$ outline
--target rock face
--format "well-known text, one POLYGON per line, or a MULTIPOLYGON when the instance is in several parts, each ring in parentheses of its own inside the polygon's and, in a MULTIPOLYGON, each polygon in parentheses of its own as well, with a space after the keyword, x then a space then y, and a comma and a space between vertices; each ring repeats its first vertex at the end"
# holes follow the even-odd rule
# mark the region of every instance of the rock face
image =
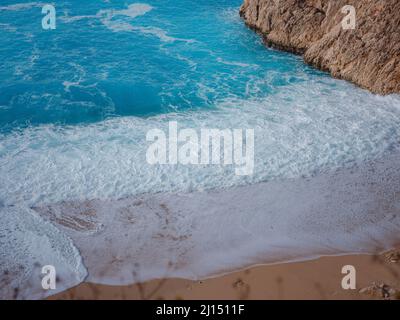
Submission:
POLYGON ((335 77, 351 81, 375 93, 381 94, 400 93, 400 0, 245 0, 240 12, 247 25, 262 34, 266 44, 284 50, 304 55, 305 61, 318 68, 329 72, 335 77), (344 29, 341 22, 348 17, 348 12, 342 12, 342 8, 348 4, 355 8, 356 24, 354 29, 344 29))

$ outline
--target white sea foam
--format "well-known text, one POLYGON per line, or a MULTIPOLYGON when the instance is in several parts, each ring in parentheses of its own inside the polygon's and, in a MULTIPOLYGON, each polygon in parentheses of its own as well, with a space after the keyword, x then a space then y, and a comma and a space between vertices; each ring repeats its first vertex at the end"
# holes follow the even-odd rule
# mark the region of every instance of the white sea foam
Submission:
POLYGON ((331 255, 348 253, 372 253, 391 248, 400 242, 400 167, 400 153, 385 159, 328 174, 322 174, 310 179, 298 179, 257 184, 223 191, 197 192, 189 194, 169 194, 147 195, 116 200, 75 202, 67 202, 35 208, 43 217, 48 218, 69 235, 80 250, 89 271, 88 281, 107 284, 124 284, 164 277, 179 277, 193 279, 200 279, 255 264, 297 260, 315 257, 319 255, 331 255))
POLYGON ((17 28, 9 24, 1 23, 0 24, 0 29, 1 29, 5 31, 12 32, 16 32, 17 30, 17 28))
POLYGON ((0 299, 11 299, 42 298, 78 284, 83 281, 88 273, 82 263, 80 254, 73 244, 71 240, 50 223, 40 218, 36 212, 25 207, 11 206, 13 207, 0 206, 0 299), (56 290, 48 291, 43 290, 41 283, 43 275, 41 274, 42 266, 51 265, 56 268, 58 281, 56 290))
POLYGON ((133 3, 135 4, 130 4, 127 9, 117 10, 113 10, 113 16, 124 15, 122 16, 127 16, 131 18, 135 18, 139 16, 141 16, 149 12, 153 9, 153 7, 147 4, 141 3, 133 3))
POLYGON ((118 10, 114 9, 104 9, 99 11, 94 15, 85 15, 73 16, 65 15, 60 18, 63 22, 70 23, 86 19, 99 19, 104 26, 114 32, 139 32, 145 35, 150 35, 158 37, 163 42, 170 42, 179 41, 194 42, 192 40, 176 38, 168 35, 166 31, 158 27, 150 26, 141 26, 133 24, 129 21, 126 20, 127 17, 133 19, 144 15, 153 10, 153 7, 144 3, 132 3, 125 9, 118 10))
POLYGON ((311 175, 327 168, 340 168, 353 161, 372 159, 397 148, 400 135, 400 100, 398 96, 378 97, 340 81, 327 79, 327 83, 321 82, 306 82, 283 88, 277 93, 259 100, 223 100, 215 110, 162 115, 146 118, 129 117, 114 119, 91 125, 67 127, 40 126, 0 137, 0 174, 2 178, 0 185, 0 200, 7 204, 23 203, 34 205, 43 202, 49 203, 70 199, 107 199, 152 192, 187 192, 211 188, 224 188, 274 179, 280 179, 311 175), (235 175, 233 166, 150 166, 146 160, 147 143, 145 138, 148 130, 156 128, 166 131, 169 121, 177 121, 179 126, 186 128, 255 129, 255 174, 250 177, 239 177, 235 175), (327 91, 330 85, 334 86, 332 91, 327 91))
POLYGON ((70 16, 67 14, 59 18, 64 22, 69 23, 86 19, 101 19, 104 24, 108 26, 112 23, 112 19, 121 16, 132 18, 132 19, 137 17, 142 16, 151 11, 154 8, 148 4, 138 3, 131 4, 125 9, 118 10, 114 9, 104 9, 97 12, 97 14, 91 15, 84 15, 70 16))
POLYGON ((258 65, 244 63, 231 61, 227 61, 219 57, 217 58, 217 62, 224 64, 233 66, 237 66, 245 68, 258 68, 258 65))

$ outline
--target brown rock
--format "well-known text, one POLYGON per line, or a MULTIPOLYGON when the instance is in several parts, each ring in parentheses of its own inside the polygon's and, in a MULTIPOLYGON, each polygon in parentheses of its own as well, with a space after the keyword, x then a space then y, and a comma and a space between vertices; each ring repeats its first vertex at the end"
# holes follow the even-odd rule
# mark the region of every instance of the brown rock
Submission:
POLYGON ((400 93, 400 0, 245 0, 241 8, 240 13, 247 25, 261 33, 267 45, 280 49, 304 55, 306 62, 322 70, 328 71, 335 77, 351 81, 375 93, 381 94, 400 93), (348 30, 342 29, 342 21, 346 14, 342 13, 342 8, 346 5, 353 5, 356 10, 356 28, 348 30))

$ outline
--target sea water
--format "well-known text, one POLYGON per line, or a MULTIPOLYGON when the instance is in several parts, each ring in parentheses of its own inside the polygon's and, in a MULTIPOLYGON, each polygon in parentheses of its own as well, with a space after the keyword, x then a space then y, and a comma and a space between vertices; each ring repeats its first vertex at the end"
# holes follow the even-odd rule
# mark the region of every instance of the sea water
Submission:
MULTIPOLYGON (((304 64, 301 57, 265 48, 259 36, 245 26, 239 15, 240 0, 151 0, 138 3, 127 1, 65 1, 54 1, 57 15, 56 30, 42 30, 42 2, 1 1, 0 10, 0 193, 1 212, 18 211, 19 220, 32 207, 46 207, 61 203, 84 203, 89 200, 110 201, 147 194, 170 193, 195 193, 211 190, 223 190, 265 182, 309 177, 381 158, 400 149, 400 97, 396 95, 383 97, 374 95, 349 83, 335 79, 304 64), (254 175, 238 177, 231 166, 150 165, 146 160, 146 133, 154 128, 166 131, 170 121, 175 121, 183 128, 255 129, 254 175)), ((6 234, 18 235, 9 222, 0 227, 2 257, 8 256, 10 247, 6 234)), ((66 254, 64 259, 79 276, 74 278, 83 278, 86 272, 78 260, 71 262, 74 255, 66 254)), ((232 256, 228 258, 195 274, 203 276, 226 268, 232 256)), ((213 209, 216 221, 227 213, 213 209)), ((189 226, 197 211, 188 209, 189 226)), ((97 221, 94 233, 104 224, 97 221)), ((27 243, 18 247, 32 251, 27 243)), ((64 255, 60 248, 57 257, 64 255)), ((242 209, 238 215, 247 215, 242 209)), ((68 235, 73 239, 75 231, 68 235)), ((49 239, 57 235, 51 232, 49 239)), ((17 262, 7 259, 9 264, 17 262)))

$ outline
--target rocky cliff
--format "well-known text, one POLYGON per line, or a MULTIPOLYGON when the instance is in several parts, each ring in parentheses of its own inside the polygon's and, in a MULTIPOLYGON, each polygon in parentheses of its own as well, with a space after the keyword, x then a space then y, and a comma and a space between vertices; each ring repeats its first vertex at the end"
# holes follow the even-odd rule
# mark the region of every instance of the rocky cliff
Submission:
POLYGON ((351 81, 362 87, 379 94, 400 93, 400 0, 245 0, 240 12, 247 25, 256 30, 262 35, 267 45, 303 55, 306 62, 318 68, 329 72, 335 77, 351 81), (346 4, 355 7, 355 29, 347 29, 348 24, 343 27, 342 21, 348 22, 349 12, 341 11, 346 4))

